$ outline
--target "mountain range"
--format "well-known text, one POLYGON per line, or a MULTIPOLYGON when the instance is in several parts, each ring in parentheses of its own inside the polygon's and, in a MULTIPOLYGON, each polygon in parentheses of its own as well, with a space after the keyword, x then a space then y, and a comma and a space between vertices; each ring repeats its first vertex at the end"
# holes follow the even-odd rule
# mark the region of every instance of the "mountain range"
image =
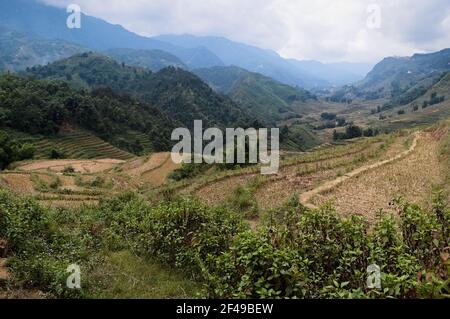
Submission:
POLYGON ((80 46, 62 40, 54 39, 53 40, 40 38, 18 32, 4 27, 0 27, 0 70, 15 71, 20 71, 36 65, 42 65, 86 51, 87 49, 80 46))
POLYGON ((251 72, 235 66, 228 67, 214 67, 194 70, 193 72, 216 90, 229 96, 238 104, 242 106, 249 112, 262 120, 274 123, 292 117, 298 117, 298 114, 292 109, 293 104, 300 104, 316 97, 306 90, 297 87, 293 87, 282 83, 260 74, 251 72))
POLYGON ((100 54, 91 52, 76 55, 45 66, 32 67, 27 74, 32 75, 39 79, 68 82, 75 89, 91 89, 107 87, 117 92, 130 94, 166 113, 173 119, 187 127, 191 128, 197 119, 202 119, 207 126, 228 127, 241 126, 246 127, 253 123, 254 118, 245 110, 224 95, 217 93, 199 78, 193 74, 180 68, 170 67, 165 68, 158 72, 152 72, 146 69, 126 65, 100 54))
POLYGON ((351 86, 346 86, 336 91, 331 99, 337 101, 342 101, 356 98, 373 99, 387 99, 385 107, 399 106, 407 104, 422 96, 432 87, 442 79, 450 70, 450 49, 445 49, 440 51, 426 54, 415 54, 409 57, 389 57, 384 59, 373 68, 364 79, 351 86))
POLYGON ((69 29, 66 25, 67 14, 65 10, 40 3, 35 0, 17 0, 12 2, 8 0, 0 0, 0 25, 25 34, 46 39, 60 39, 96 51, 104 51, 121 48, 141 50, 158 50, 171 54, 181 60, 184 65, 191 69, 233 65, 268 76, 283 83, 304 88, 318 88, 349 83, 363 78, 364 74, 356 73, 350 71, 361 68, 345 64, 341 64, 342 77, 336 71, 337 65, 301 63, 283 58, 275 52, 236 42, 220 37, 200 37, 188 35, 164 35, 151 38, 138 35, 122 27, 88 15, 82 15, 82 27, 78 29, 69 29))

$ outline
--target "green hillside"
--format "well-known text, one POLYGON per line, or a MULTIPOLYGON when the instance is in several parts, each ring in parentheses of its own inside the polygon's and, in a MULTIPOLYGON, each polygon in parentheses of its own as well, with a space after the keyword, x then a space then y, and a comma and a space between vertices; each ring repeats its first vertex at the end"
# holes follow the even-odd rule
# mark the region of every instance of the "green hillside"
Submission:
POLYGON ((293 102, 305 102, 309 99, 315 98, 312 94, 305 90, 287 85, 281 83, 266 76, 248 71, 234 66, 229 67, 215 67, 211 68, 194 70, 194 73, 204 80, 213 88, 228 95, 237 103, 262 120, 270 122, 276 122, 296 115, 291 106, 293 102))
POLYGON ((126 160, 131 158, 135 155, 117 148, 89 132, 84 130, 76 130, 69 132, 65 132, 52 136, 32 135, 21 132, 13 131, 9 130, 10 135, 16 138, 20 142, 30 143, 35 146, 35 159, 43 159, 52 157, 52 151, 56 151, 62 158, 73 159, 101 159, 105 158, 120 159, 126 160))
POLYGON ((181 123, 186 127, 192 127, 194 120, 202 119, 207 126, 229 127, 234 126, 246 126, 254 123, 253 117, 249 115, 229 98, 215 92, 197 76, 178 68, 168 67, 156 73, 140 68, 127 66, 112 59, 96 53, 84 53, 41 67, 32 68, 29 74, 45 79, 68 81, 74 88, 83 88, 110 87, 113 91, 131 94, 169 115, 173 119, 181 123))
POLYGON ((0 75, 0 128, 7 128, 33 135, 43 135, 50 139, 65 131, 67 127, 82 128, 91 132, 101 139, 122 149, 139 155, 146 151, 164 151, 169 150, 172 144, 170 139, 171 133, 179 124, 157 109, 139 101, 127 95, 120 95, 107 88, 98 88, 91 91, 76 91, 70 88, 66 83, 37 80, 11 75, 0 75), (146 140, 141 139, 143 135, 148 136, 146 140))
POLYGON ((371 100, 384 99, 388 102, 384 105, 386 109, 398 106, 406 105, 423 95, 435 84, 440 81, 443 75, 450 71, 450 49, 445 49, 437 52, 426 54, 416 54, 410 57, 392 57, 386 58, 376 65, 366 78, 355 85, 343 87, 333 92, 329 99, 335 102, 350 102, 357 98, 367 99, 371 100))
POLYGON ((145 50, 123 49, 111 49, 104 52, 104 54, 120 62, 133 66, 145 68, 149 69, 153 71, 158 71, 166 67, 173 66, 187 69, 187 66, 177 57, 169 53, 159 50, 145 50))
POLYGON ((439 102, 437 101, 432 101, 434 96, 434 98, 439 98, 443 96, 444 100, 450 99, 450 72, 443 75, 437 83, 436 83, 430 88, 428 90, 425 94, 415 101, 418 105, 423 105, 424 100, 430 102, 427 104, 439 104, 437 103, 432 103, 435 102, 439 102))
POLYGON ((284 131, 284 133, 282 129, 281 146, 282 150, 296 151, 300 150, 302 151, 306 151, 316 147, 324 143, 319 139, 317 135, 312 132, 312 129, 305 125, 298 124, 294 124, 284 131))

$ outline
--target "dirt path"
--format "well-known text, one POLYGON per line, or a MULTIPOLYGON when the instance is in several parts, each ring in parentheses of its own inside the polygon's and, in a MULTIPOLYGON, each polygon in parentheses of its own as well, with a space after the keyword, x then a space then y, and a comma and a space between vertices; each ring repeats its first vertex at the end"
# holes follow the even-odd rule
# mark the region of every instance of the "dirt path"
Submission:
POLYGON ((320 194, 331 190, 348 180, 360 175, 366 172, 383 166, 394 162, 407 156, 413 152, 416 148, 418 144, 419 139, 421 135, 420 133, 416 133, 412 144, 409 149, 389 159, 377 162, 373 164, 363 166, 355 170, 333 180, 329 181, 318 187, 310 191, 301 194, 299 198, 300 202, 305 206, 309 208, 314 209, 318 207, 310 202, 312 198, 320 194))

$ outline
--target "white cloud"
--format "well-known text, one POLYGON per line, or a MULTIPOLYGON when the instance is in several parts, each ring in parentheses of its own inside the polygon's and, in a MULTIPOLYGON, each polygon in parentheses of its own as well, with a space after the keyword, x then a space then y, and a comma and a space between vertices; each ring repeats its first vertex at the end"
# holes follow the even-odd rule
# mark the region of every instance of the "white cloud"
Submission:
POLYGON ((450 46, 450 2, 446 0, 321 0, 314 1, 306 0, 163 0, 111 0, 107 2, 100 0, 43 0, 50 4, 62 6, 75 2, 88 14, 102 18, 112 23, 120 24, 132 31, 147 36, 172 33, 189 33, 199 35, 219 35, 238 41, 277 51, 283 56, 300 59, 313 59, 331 62, 338 61, 373 62, 386 56, 397 55, 408 55, 418 52, 434 51, 450 46), (369 29, 367 22, 369 18, 368 7, 374 4, 380 5, 381 13, 380 29, 369 29))

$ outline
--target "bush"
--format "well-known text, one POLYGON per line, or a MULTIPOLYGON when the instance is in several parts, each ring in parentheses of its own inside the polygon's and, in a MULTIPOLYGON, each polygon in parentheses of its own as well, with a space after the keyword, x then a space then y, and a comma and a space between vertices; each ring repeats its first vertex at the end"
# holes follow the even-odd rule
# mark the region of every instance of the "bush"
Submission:
POLYGON ((50 293, 57 297, 82 297, 82 291, 74 291, 66 288, 66 269, 71 264, 80 262, 83 258, 81 238, 70 238, 59 231, 52 223, 49 211, 43 208, 31 199, 26 198, 22 199, 17 197, 6 191, 0 191, 0 237, 8 241, 11 258, 10 262, 15 278, 27 288, 38 288, 50 293))
POLYGON ((441 297, 448 295, 450 268, 448 253, 449 238, 445 236, 444 229, 448 231, 450 211, 442 206, 433 213, 424 212, 416 206, 398 202, 401 213, 401 225, 390 215, 381 214, 371 233, 366 221, 362 217, 340 218, 329 206, 318 210, 307 210, 293 200, 287 206, 268 215, 266 227, 255 233, 243 233, 236 238, 229 250, 220 256, 209 256, 209 268, 204 270, 204 274, 208 296, 224 298, 236 297, 243 298, 266 298, 270 297, 289 298, 394 298, 441 297), (377 264, 381 269, 382 289, 370 289, 366 286, 367 266, 377 264))
POLYGON ((111 232, 119 238, 127 237, 134 250, 157 259, 164 263, 184 270, 195 275, 200 272, 202 262, 208 254, 218 255, 226 249, 234 235, 243 230, 242 220, 232 211, 222 208, 211 209, 190 198, 175 199, 170 202, 164 202, 152 208, 131 194, 126 194, 121 197, 106 201, 101 204, 101 210, 111 226, 111 232))
POLYGON ((13 162, 32 158, 34 156, 35 150, 34 146, 28 143, 22 144, 11 138, 6 132, 0 131, 0 170, 5 168, 13 162))
POLYGON ((67 175, 74 174, 76 172, 74 168, 71 166, 66 166, 65 168, 64 166, 63 172, 62 170, 63 174, 67 175))
POLYGON ((126 193, 102 201, 96 206, 80 208, 75 211, 44 209, 30 199, 19 198, 5 191, 0 191, 0 238, 8 239, 11 249, 11 264, 14 276, 27 287, 39 288, 57 297, 84 297, 97 282, 83 282, 83 290, 72 291, 65 288, 66 266, 76 263, 88 270, 98 265, 102 253, 127 250, 145 259, 156 260, 168 266, 180 269, 188 276, 204 283, 205 297, 226 298, 439 298, 449 295, 450 260, 449 253, 450 210, 438 195, 433 211, 428 212, 401 199, 396 200, 400 219, 381 212, 372 228, 363 217, 342 218, 329 205, 313 211, 298 204, 297 196, 283 207, 267 213, 257 231, 251 231, 230 207, 210 208, 191 198, 175 198, 152 206, 135 193, 126 193), (382 289, 369 289, 366 284, 368 266, 376 264, 381 268, 382 289))

